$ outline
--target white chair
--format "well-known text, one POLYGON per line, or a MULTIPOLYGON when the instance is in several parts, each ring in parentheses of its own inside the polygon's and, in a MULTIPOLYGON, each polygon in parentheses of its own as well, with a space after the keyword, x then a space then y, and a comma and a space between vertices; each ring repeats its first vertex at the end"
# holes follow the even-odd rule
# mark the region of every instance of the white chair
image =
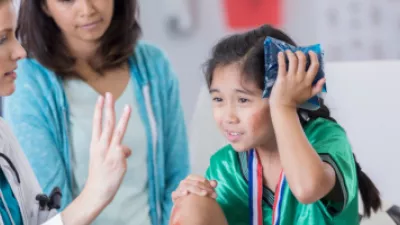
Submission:
POLYGON ((191 160, 192 172, 195 174, 203 175, 208 167, 210 157, 220 148, 227 144, 227 142, 218 129, 214 121, 212 113, 212 109, 211 100, 207 86, 203 86, 200 91, 193 117, 190 126, 189 145, 191 160))

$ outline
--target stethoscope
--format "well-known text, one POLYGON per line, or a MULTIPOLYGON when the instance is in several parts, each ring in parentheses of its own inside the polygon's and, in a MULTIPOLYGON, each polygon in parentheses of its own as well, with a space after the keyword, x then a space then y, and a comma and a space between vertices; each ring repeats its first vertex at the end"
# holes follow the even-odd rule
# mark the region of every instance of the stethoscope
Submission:
MULTIPOLYGON (((36 195, 36 200, 38 201, 40 208, 40 210, 46 210, 51 211, 49 210, 55 209, 57 210, 61 208, 61 198, 62 196, 61 189, 57 187, 55 187, 52 191, 50 195, 48 196, 44 194, 40 194, 36 195)), ((19 185, 21 183, 19 174, 14 165, 11 161, 5 154, 1 153, 0 152, 0 157, 4 159, 9 165, 16 176, 19 185)))

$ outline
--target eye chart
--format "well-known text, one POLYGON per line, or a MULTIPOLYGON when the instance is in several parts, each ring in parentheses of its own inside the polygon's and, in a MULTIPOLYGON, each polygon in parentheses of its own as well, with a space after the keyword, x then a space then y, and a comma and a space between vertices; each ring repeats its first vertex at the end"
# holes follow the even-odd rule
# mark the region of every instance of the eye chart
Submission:
POLYGON ((315 11, 317 23, 317 31, 318 39, 323 45, 326 52, 325 58, 330 61, 379 60, 385 60, 400 59, 400 0, 320 0, 315 2, 316 6, 315 11))

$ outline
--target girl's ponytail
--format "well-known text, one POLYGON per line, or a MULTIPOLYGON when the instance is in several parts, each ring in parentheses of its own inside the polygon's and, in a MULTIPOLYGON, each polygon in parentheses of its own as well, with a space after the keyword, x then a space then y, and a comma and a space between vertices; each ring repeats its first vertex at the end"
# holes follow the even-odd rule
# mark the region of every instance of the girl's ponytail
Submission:
MULTIPOLYGON (((359 163, 356 159, 355 155, 353 154, 356 166, 356 170, 358 182, 358 185, 363 203, 364 212, 363 217, 370 217, 372 211, 375 212, 381 208, 382 204, 379 191, 375 185, 371 180, 362 170, 359 163)), ((320 117, 336 122, 336 120, 331 117, 329 109, 324 103, 322 99, 320 99, 321 108, 315 111, 301 110, 298 111, 300 120, 303 125, 307 123, 310 120, 315 119, 320 117)))
POLYGON ((379 191, 375 185, 371 180, 362 170, 354 154, 353 154, 355 161, 358 180, 358 184, 361 196, 363 202, 364 214, 363 216, 370 217, 372 211, 376 212, 377 210, 381 208, 382 205, 379 191))

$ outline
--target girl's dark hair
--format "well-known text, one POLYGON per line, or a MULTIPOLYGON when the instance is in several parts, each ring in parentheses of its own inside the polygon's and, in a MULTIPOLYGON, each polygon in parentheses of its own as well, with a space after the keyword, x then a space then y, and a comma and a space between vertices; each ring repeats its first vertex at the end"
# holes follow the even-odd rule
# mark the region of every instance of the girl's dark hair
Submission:
MULTIPOLYGON (((75 60, 68 49, 63 40, 61 31, 53 19, 44 12, 42 7, 46 0, 22 0, 18 18, 18 24, 16 34, 22 45, 27 51, 29 57, 34 58, 44 66, 52 70, 58 75, 62 77, 69 76, 78 76, 77 72, 74 70, 75 60)), ((101 73, 106 70, 118 67, 125 63, 134 52, 134 47, 141 34, 141 29, 135 15, 137 11, 137 0, 114 0, 114 8, 113 17, 109 27, 101 38, 99 47, 93 58, 89 62, 90 66, 97 72, 101 73)))
MULTIPOLYGON (((269 36, 278 39, 294 46, 296 46, 295 42, 287 35, 282 31, 269 25, 265 25, 245 33, 233 35, 223 39, 213 48, 212 55, 205 65, 205 75, 207 84, 210 89, 214 72, 216 68, 223 66, 239 63, 241 67, 243 76, 248 81, 255 82, 262 91, 264 88, 264 51, 263 44, 266 37, 269 36)), ((380 193, 372 181, 361 169, 361 168, 354 155, 356 167, 359 187, 364 206, 364 215, 369 217, 372 210, 376 212, 381 206, 380 193)), ((320 98, 320 109, 316 111, 310 111, 302 109, 298 110, 300 121, 303 126, 309 121, 321 117, 336 122, 331 116, 328 108, 320 98), (303 117, 304 113, 307 117, 303 117)))

